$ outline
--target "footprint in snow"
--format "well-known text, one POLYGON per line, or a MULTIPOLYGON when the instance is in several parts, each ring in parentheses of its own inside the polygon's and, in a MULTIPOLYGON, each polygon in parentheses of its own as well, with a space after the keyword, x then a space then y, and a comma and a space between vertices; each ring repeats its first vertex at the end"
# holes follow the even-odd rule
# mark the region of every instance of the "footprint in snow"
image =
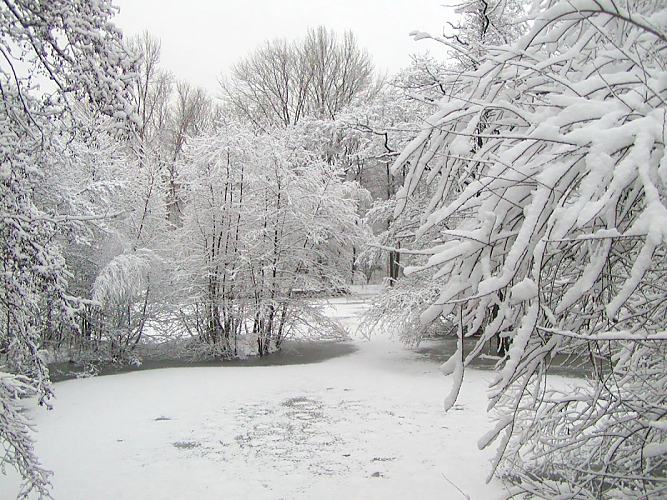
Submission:
POLYGON ((171 444, 178 449, 183 449, 185 450, 197 448, 201 446, 200 442, 194 441, 178 441, 171 444))

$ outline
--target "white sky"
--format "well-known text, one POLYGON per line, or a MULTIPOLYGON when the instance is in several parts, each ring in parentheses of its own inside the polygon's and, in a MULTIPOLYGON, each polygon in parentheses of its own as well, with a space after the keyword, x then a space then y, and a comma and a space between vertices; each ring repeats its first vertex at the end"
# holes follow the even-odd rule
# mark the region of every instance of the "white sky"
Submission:
POLYGON ((162 66, 173 72, 176 77, 205 88, 211 93, 218 94, 218 75, 227 72, 232 64, 245 56, 265 40, 283 37, 291 39, 302 37, 308 28, 323 25, 340 32, 350 28, 356 35, 360 45, 369 51, 378 69, 392 73, 409 64, 411 54, 429 51, 436 57, 445 57, 443 48, 435 42, 427 40, 416 42, 407 34, 415 29, 440 34, 445 21, 452 16, 452 10, 442 5, 453 0, 174 0, 115 0, 121 11, 115 22, 128 36, 147 30, 162 40, 162 66))

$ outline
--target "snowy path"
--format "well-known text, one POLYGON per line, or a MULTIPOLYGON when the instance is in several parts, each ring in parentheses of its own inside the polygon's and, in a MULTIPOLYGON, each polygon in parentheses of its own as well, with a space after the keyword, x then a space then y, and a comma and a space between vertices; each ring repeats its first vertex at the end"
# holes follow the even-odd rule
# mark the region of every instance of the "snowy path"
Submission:
MULTIPOLYGON (((470 370, 459 405, 446 415, 440 410, 449 382, 438 373, 438 365, 405 350, 392 339, 375 338, 370 342, 354 336, 355 352, 316 363, 298 365, 209 368, 179 368, 147 371, 57 383, 56 410, 34 412, 39 431, 38 453, 55 473, 55 499, 276 499, 307 498, 404 499, 465 498, 449 481, 473 498, 493 498, 502 492, 499 483, 484 484, 491 451, 479 452, 475 442, 489 426, 485 410, 485 385, 490 373, 470 370)), ((365 306, 361 296, 333 300, 331 314, 352 330, 365 306)), ((16 477, 0 477, 0 499, 15 497, 16 477)))

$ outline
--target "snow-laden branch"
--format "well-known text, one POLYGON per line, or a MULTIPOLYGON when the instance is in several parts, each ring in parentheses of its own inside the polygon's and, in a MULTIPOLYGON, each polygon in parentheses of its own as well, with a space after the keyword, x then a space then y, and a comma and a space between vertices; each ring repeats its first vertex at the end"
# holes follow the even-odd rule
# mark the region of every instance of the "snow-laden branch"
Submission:
POLYGON ((438 109, 395 161, 394 173, 408 166, 403 187, 397 195, 395 217, 411 209, 420 192, 429 192, 433 198, 421 205, 422 211, 414 245, 423 259, 405 272, 429 276, 438 283, 438 295, 422 315, 422 321, 461 316, 466 336, 478 336, 477 344, 464 360, 468 364, 492 338, 512 342, 492 389, 490 406, 505 414, 489 439, 501 436, 500 452, 503 474, 518 474, 533 493, 555 491, 529 478, 549 476, 566 490, 585 483, 600 497, 615 490, 626 494, 659 492, 657 473, 665 465, 664 434, 630 422, 635 414, 650 414, 665 405, 667 388, 665 260, 667 256, 667 110, 664 96, 667 89, 667 10, 661 1, 616 3, 610 0, 545 0, 536 3, 529 32, 510 47, 485 47, 486 55, 480 65, 445 83, 448 90, 438 109), (595 376, 581 400, 560 403, 545 399, 545 375, 554 356, 569 355, 587 363, 595 376))

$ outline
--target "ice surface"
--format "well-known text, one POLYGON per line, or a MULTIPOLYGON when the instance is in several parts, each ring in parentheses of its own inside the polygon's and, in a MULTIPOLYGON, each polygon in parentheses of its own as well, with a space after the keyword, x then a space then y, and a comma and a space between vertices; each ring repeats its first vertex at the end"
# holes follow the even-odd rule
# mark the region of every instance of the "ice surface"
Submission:
MULTIPOLYGON (((37 450, 45 465, 54 471, 54 499, 216 499, 223 498, 274 499, 279 498, 436 499, 461 497, 454 484, 472 498, 494 498, 504 490, 500 482, 484 483, 493 449, 478 451, 475 441, 493 425, 485 411, 489 373, 467 369, 461 395, 452 410, 445 414, 442 403, 452 382, 441 375, 437 362, 425 360, 388 337, 375 337, 367 342, 355 328, 366 305, 366 296, 358 293, 333 300, 328 311, 354 334, 355 353, 318 363, 278 366, 162 369, 56 383, 55 410, 48 412, 36 407, 30 409, 39 430, 37 450)), ((0 476, 0 499, 14 499, 19 481, 11 470, 8 476, 0 476)))

